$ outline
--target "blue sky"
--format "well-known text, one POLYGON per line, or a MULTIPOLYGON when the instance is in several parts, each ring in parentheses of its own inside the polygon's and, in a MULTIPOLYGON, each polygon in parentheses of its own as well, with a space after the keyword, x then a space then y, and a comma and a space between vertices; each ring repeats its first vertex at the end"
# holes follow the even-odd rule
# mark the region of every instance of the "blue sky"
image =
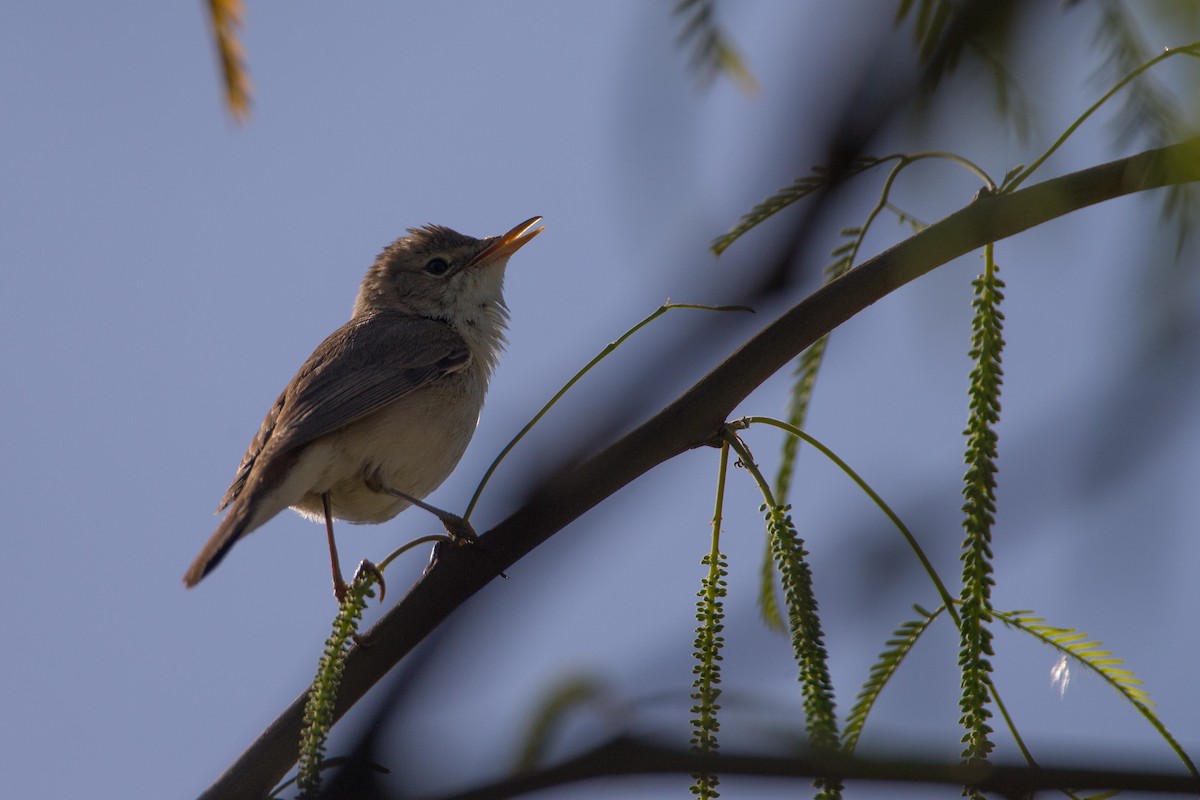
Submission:
MULTIPOLYGON (((251 120, 239 127, 225 114, 202 4, 7 4, 0 12, 0 263, 0 364, 5 398, 0 423, 8 576, 0 588, 9 623, 4 666, 6 792, 15 797, 78 793, 134 798, 197 795, 309 682, 333 612, 321 528, 288 513, 245 540, 197 590, 184 591, 179 577, 217 522, 212 512, 269 403, 316 344, 348 317, 359 279, 378 251, 408 227, 433 222, 483 237, 540 213, 548 229, 509 264, 510 341, 471 450, 432 502, 460 510, 492 456, 581 364, 664 301, 727 303, 785 219, 768 225, 717 261, 706 242, 817 158, 814 132, 789 109, 834 104, 842 49, 875 35, 861 10, 831 16, 820 3, 765 3, 731 10, 730 28, 762 86, 753 96, 720 82, 706 91, 688 74, 667 2, 361 4, 343 9, 251 4, 244 38, 256 94, 251 120)), ((1156 200, 1130 198, 1042 227, 997 248, 1010 293, 997 559, 999 608, 1029 608, 1109 642, 1147 682, 1169 727, 1186 743, 1200 743, 1195 686, 1196 527, 1197 382, 1184 367, 1177 387, 1138 393, 1136 366, 1161 354, 1146 307, 1147 230, 1161 231, 1156 200), (1146 416, 1169 415, 1169 437, 1152 439, 1146 416)), ((543 689, 569 674, 599 675, 622 699, 663 698, 622 719, 634 729, 685 737, 692 617, 717 465, 713 452, 684 454, 596 509, 475 599, 443 641, 446 670, 426 679, 407 725, 395 733, 402 768, 437 763, 449 741, 477 756, 457 763, 452 781, 481 780, 513 756, 513 734, 543 689)), ((946 576, 955 576, 970 283, 980 261, 971 255, 880 302, 836 332, 809 426, 920 526, 946 576)), ((908 605, 934 599, 875 512, 845 478, 808 453, 795 512, 811 548, 843 708, 908 605)), ((754 330, 802 296, 799 287, 745 319, 695 319, 674 311, 590 375, 500 471, 474 519, 483 528, 520 502, 521 476, 554 461, 563 444, 615 401, 608 395, 687 330, 713 332, 707 351, 664 370, 649 395, 670 399, 754 330)), ((997 175, 1034 155, 1102 91, 1082 61, 1090 45, 1078 10, 1028 53, 1019 77, 1051 84, 1038 95, 1043 123, 1027 147, 1004 133, 978 97, 877 149, 957 149, 997 175)), ((1049 685, 1051 652, 1006 635, 997 662, 1024 731, 1053 754, 1087 746, 1149 764, 1170 762, 1144 723, 1099 682, 1080 675, 1062 699, 1049 685)), ((754 487, 739 473, 732 482, 730 645, 725 684, 748 731, 762 707, 790 709, 797 693, 785 643, 756 626, 752 589, 761 543, 754 487)), ((953 640, 943 632, 902 676, 878 712, 877 746, 899 733, 950 758, 956 751, 953 640)), ((967 201, 977 188, 950 167, 923 166, 900 191, 907 208, 932 221, 967 201)), ((342 530, 343 560, 380 556, 434 524, 410 512, 383 526, 342 530)), ((1120 155, 1100 123, 1047 165, 1047 177, 1120 155)), ((754 394, 740 412, 782 414, 786 375, 754 394)), ((388 571, 394 597, 418 573, 423 555, 388 571)), ((848 204, 814 258, 836 246, 836 227, 857 222, 866 206, 848 204)), ((1172 357, 1194 365, 1198 328, 1185 326, 1172 357)), ((778 440, 757 430, 748 439, 769 466, 778 440)), ((869 244, 879 250, 904 233, 889 220, 869 244)))

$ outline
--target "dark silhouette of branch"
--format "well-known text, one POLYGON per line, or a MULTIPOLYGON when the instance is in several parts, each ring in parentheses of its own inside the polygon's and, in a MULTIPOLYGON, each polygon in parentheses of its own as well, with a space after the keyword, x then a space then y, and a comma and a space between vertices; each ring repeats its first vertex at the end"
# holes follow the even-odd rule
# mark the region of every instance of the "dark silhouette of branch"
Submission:
MULTIPOLYGON (((559 471, 540 486, 524 505, 482 537, 480 546, 441 548, 436 563, 368 633, 373 646, 355 648, 348 656, 335 718, 339 718, 449 615, 502 571, 589 510, 654 467, 690 449, 715 444, 723 424, 737 404, 816 339, 896 289, 955 258, 1082 208, 1135 192, 1200 180, 1200 137, 1052 179, 1008 195, 981 194, 961 210, 882 253, 806 298, 757 334, 681 396, 642 425, 584 461, 559 471)), ((300 695, 202 796, 206 800, 264 797, 295 763, 305 696, 300 695)))
POLYGON ((779 756, 702 753, 666 747, 629 738, 619 738, 545 770, 515 775, 486 786, 426 800, 500 800, 582 781, 608 777, 707 774, 804 778, 834 778, 838 780, 964 786, 1008 797, 1031 797, 1036 791, 1053 790, 1068 791, 1111 790, 1188 794, 1200 794, 1200 779, 1187 775, 1077 767, 1019 766, 950 763, 915 759, 881 759, 852 757, 836 752, 810 752, 789 756, 779 756))

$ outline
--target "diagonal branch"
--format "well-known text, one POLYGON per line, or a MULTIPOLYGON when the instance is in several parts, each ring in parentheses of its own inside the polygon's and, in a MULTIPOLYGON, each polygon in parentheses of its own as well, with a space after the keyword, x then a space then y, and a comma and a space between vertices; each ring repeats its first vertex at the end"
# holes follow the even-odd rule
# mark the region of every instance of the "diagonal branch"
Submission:
MULTIPOLYGON (((442 548, 435 566, 368 633, 374 645, 350 652, 334 717, 339 718, 462 603, 523 556, 595 506, 654 467, 690 449, 719 443, 719 431, 737 404, 816 339, 896 289, 955 258, 1058 217, 1116 197, 1165 186, 1200 181, 1200 137, 1073 173, 1009 194, 981 194, 966 207, 895 246, 813 293, 764 329, 658 414, 587 460, 563 470, 546 481, 524 505, 482 537, 478 548, 442 548)), ((305 694, 298 697, 202 796, 203 800, 265 797, 296 761, 305 694)))

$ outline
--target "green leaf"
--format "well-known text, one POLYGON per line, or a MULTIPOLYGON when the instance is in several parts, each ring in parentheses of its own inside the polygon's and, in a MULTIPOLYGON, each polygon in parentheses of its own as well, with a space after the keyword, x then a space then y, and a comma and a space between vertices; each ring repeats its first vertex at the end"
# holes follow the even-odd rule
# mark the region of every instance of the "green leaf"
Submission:
POLYGON ((1030 635, 1082 664, 1114 689, 1142 714, 1180 759, 1193 776, 1200 777, 1197 767, 1154 712, 1149 693, 1142 687, 1143 683, 1131 670, 1118 667, 1125 663, 1123 659, 1111 656, 1110 651, 1103 649, 1102 643, 1077 630, 1047 625, 1045 620, 1029 611, 997 612, 993 614, 1001 623, 1030 635))
POLYGON ((318 666, 317 674, 310 689, 303 716, 297 778, 301 800, 317 797, 320 793, 321 781, 320 771, 324 767, 326 742, 333 724, 334 708, 351 639, 357 634, 367 598, 372 596, 373 575, 363 570, 347 588, 318 666))
POLYGON ((963 567, 961 598, 960 653, 961 680, 960 721, 964 729, 962 758, 968 763, 985 762, 992 749, 989 700, 992 648, 990 587, 994 585, 991 544, 991 529, 995 513, 996 435, 994 427, 999 417, 999 400, 1002 381, 1001 354, 1003 348, 1002 325, 1003 316, 999 310, 1004 285, 997 274, 992 245, 985 247, 985 272, 972 283, 975 288, 973 332, 970 356, 975 363, 970 376, 966 456, 967 468, 963 487, 964 539, 961 559, 963 567))
POLYGON ((798 178, 790 185, 753 207, 730 231, 714 240, 710 247, 719 256, 739 238, 759 224, 795 202, 817 191, 829 188, 833 185, 874 167, 886 160, 873 157, 860 157, 836 172, 817 166, 810 175, 798 178))
POLYGON ((745 91, 749 93, 757 90, 757 82, 738 51, 716 21, 715 0, 679 0, 672 12, 677 16, 686 16, 683 28, 677 38, 677 42, 690 48, 689 65, 705 83, 711 83, 722 74, 729 76, 745 91))
POLYGON ((882 652, 870 669, 869 676, 849 713, 842 735, 842 748, 848 753, 853 753, 869 713, 888 682, 917 641, 933 621, 946 609, 944 605, 931 613, 917 605, 913 605, 920 618, 902 623, 893 633, 891 638, 886 642, 887 649, 882 652))

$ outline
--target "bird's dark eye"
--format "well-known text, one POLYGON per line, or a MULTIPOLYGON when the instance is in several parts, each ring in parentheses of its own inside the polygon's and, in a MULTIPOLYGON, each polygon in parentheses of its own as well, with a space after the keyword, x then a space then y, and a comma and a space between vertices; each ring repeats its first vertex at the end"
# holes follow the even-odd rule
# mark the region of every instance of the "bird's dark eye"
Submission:
POLYGON ((431 275, 438 276, 444 275, 449 269, 450 265, 445 259, 439 258, 433 258, 426 263, 424 267, 424 271, 431 275))

